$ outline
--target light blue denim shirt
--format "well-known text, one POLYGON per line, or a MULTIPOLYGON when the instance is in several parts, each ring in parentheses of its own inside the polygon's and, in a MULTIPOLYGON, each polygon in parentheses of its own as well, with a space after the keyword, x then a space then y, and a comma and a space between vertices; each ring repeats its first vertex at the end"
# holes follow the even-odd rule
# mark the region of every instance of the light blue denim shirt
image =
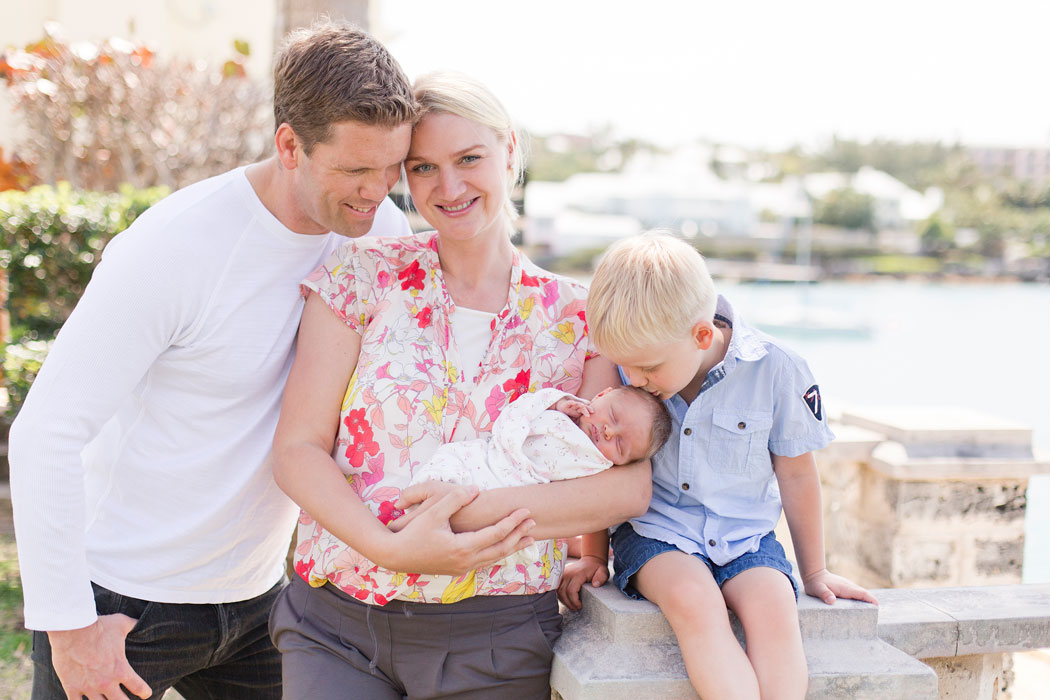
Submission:
POLYGON ((689 405, 677 394, 665 402, 672 416, 673 428, 670 439, 652 459, 653 494, 648 513, 629 522, 640 535, 673 544, 686 553, 700 553, 721 566, 747 552, 756 551, 761 538, 773 530, 781 515, 780 493, 772 467, 771 453, 791 457, 822 448, 835 437, 828 427, 818 388, 804 360, 771 338, 734 317, 733 309, 726 299, 720 295, 715 316, 734 330, 724 359, 709 372, 696 399, 689 405))

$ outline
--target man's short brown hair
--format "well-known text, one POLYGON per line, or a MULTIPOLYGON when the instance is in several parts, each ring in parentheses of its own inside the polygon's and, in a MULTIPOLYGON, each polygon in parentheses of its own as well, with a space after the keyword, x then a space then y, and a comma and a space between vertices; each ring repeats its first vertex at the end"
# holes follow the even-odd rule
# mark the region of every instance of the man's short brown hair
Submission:
POLYGON ((363 31, 348 23, 322 20, 305 29, 296 30, 289 34, 275 60, 274 69, 274 103, 275 129, 286 122, 293 128, 308 156, 315 145, 328 139, 333 124, 350 120, 372 126, 394 127, 415 121, 417 107, 409 81, 399 65, 382 44, 363 31))

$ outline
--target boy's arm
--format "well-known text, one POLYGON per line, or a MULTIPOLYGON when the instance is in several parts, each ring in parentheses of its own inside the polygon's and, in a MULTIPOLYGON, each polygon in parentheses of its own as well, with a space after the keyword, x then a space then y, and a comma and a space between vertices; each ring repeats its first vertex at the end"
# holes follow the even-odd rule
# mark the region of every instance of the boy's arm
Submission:
POLYGON ((600 587, 608 581, 608 555, 609 539, 607 530, 582 535, 582 550, 580 559, 576 562, 567 565, 558 588, 558 596, 562 603, 574 611, 582 608, 579 593, 583 584, 589 581, 595 587, 600 587))
POLYGON ((819 598, 832 605, 837 597, 849 598, 877 604, 877 600, 866 590, 847 579, 827 572, 825 561, 820 481, 813 454, 808 452, 796 457, 788 457, 772 454, 772 463, 778 481, 784 512, 794 546, 798 568, 806 593, 819 598))

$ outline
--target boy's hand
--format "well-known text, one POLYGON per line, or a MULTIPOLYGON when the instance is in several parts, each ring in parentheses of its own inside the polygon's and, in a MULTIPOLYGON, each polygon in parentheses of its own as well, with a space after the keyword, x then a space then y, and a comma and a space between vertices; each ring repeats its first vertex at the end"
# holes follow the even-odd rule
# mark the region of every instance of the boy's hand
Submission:
POLYGON ((871 593, 846 578, 830 573, 825 568, 806 576, 803 580, 805 592, 809 595, 819 598, 829 605, 834 604, 836 597, 862 601, 878 605, 878 601, 871 593))
POLYGON ((580 610, 582 606, 579 594, 583 584, 589 581, 593 587, 599 587, 605 584, 609 578, 608 566, 607 562, 595 556, 587 555, 577 561, 566 566, 558 590, 559 600, 571 610, 580 610))
POLYGON ((593 412, 588 403, 584 400, 573 397, 564 397, 556 402, 552 408, 563 413, 571 418, 576 419, 589 415, 593 412))

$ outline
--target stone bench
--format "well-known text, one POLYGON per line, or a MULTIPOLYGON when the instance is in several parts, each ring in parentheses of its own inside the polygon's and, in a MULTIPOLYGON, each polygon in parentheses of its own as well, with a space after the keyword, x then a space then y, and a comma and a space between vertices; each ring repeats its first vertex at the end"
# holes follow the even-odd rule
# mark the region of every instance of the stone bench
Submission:
MULTIPOLYGON (((808 700, 849 698, 857 700, 936 700, 939 683, 955 682, 952 665, 936 663, 949 658, 983 659, 987 655, 1050 646, 1050 585, 1015 585, 988 587, 875 591, 881 606, 841 600, 831 607, 805 595, 799 601, 799 618, 810 675, 808 700), (933 668, 917 659, 934 659, 933 668)), ((566 614, 565 630, 557 645, 551 680, 553 697, 568 700, 662 700, 697 697, 689 683, 672 630, 657 607, 645 601, 629 600, 610 584, 598 589, 583 587, 583 611, 566 614)), ((967 666, 967 672, 954 674, 974 682, 988 684, 988 663, 982 677, 967 666)), ((955 697, 978 698, 992 695, 977 695, 969 686, 955 697)), ((741 626, 733 619, 734 629, 742 643, 741 626)))

